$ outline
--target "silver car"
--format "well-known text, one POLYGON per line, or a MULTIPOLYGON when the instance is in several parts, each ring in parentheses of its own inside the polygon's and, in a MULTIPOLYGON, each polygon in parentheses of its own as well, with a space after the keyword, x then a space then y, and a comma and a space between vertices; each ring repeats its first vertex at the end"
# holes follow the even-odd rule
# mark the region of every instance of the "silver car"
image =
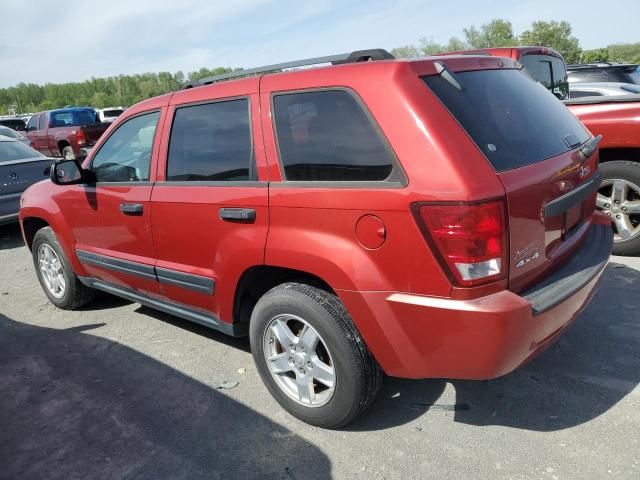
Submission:
POLYGON ((640 93, 640 85, 627 83, 609 82, 596 82, 592 83, 570 83, 569 90, 569 98, 573 99, 578 98, 598 96, 614 96, 640 93))
POLYGON ((28 146, 31 146, 31 142, 30 139, 16 131, 11 128, 4 126, 0 126, 0 136, 2 136, 14 139, 28 146))
POLYGON ((31 185, 47 178, 53 161, 39 152, 16 140, 5 136, 0 136, 0 224, 10 223, 17 220, 20 204, 20 198, 23 192, 31 185))

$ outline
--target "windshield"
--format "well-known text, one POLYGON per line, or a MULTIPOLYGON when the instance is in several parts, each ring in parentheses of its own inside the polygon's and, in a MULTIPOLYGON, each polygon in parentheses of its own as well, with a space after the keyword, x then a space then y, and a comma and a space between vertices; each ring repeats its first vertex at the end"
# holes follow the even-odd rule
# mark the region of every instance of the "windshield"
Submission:
POLYGON ((0 141, 0 164, 10 161, 30 158, 43 157, 45 156, 17 141, 0 141))
POLYGON ((499 172, 532 164, 563 153, 588 140, 591 135, 567 108, 544 87, 520 70, 504 69, 500 70, 486 70, 456 73, 456 76, 464 88, 460 91, 440 75, 423 77, 424 81, 467 132, 495 169, 499 172))
POLYGON ((53 112, 50 113, 50 127, 80 126, 97 123, 95 110, 91 109, 83 109, 81 110, 72 110, 53 112))

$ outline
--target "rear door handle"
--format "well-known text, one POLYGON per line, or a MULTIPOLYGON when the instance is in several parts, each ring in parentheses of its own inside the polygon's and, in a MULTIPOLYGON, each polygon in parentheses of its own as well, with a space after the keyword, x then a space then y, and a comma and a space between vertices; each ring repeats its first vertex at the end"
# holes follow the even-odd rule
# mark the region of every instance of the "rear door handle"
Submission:
POLYGON ((248 208, 220 208, 219 213, 219 218, 222 220, 233 222, 251 223, 255 222, 256 216, 256 210, 248 208))
POLYGON ((130 215, 137 216, 142 215, 143 211, 143 205, 135 203, 121 203, 120 206, 120 212, 126 215, 130 215))

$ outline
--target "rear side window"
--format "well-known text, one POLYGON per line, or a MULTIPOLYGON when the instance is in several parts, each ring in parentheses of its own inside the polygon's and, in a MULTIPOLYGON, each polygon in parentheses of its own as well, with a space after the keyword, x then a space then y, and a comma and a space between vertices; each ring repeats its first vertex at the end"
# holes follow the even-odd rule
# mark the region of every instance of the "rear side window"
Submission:
POLYGON ((251 138, 249 106, 249 99, 238 99, 207 104, 181 107, 176 110, 171 133, 166 177, 168 181, 246 181, 254 179, 253 166, 253 152, 251 138))
POLYGON ((527 70, 536 80, 542 84, 556 96, 561 99, 567 99, 569 90, 566 69, 562 60, 556 57, 548 55, 525 55, 519 60, 527 69, 527 70))
POLYGON ((293 181, 382 181, 390 179, 394 165, 394 158, 372 121, 352 94, 343 90, 328 90, 276 95, 273 100, 277 138, 280 156, 286 180, 293 181))
POLYGON ((462 126, 484 154, 497 172, 529 165, 563 153, 588 140, 591 135, 565 106, 541 85, 519 70, 503 69, 462 72, 455 74, 464 87, 460 91, 440 75, 423 77, 424 81, 462 126))

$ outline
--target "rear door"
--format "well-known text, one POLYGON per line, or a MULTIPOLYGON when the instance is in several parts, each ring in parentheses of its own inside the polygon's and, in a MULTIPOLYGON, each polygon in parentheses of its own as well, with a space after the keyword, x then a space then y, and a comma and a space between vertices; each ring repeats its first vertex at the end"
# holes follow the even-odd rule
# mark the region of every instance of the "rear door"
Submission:
POLYGON ((583 160, 578 150, 592 138, 589 133, 567 108, 541 85, 519 70, 501 69, 457 73, 457 77, 464 87, 460 91, 440 76, 423 77, 426 83, 467 132, 495 170, 506 189, 510 238, 510 256, 509 289, 519 291, 535 282, 540 276, 563 263, 586 232, 588 219, 595 209, 595 197, 598 184, 597 154, 583 160))
POLYGON ((259 117, 258 79, 254 78, 219 85, 181 91, 174 94, 170 105, 157 182, 152 193, 151 226, 157 258, 156 270, 162 294, 167 300, 203 311, 206 319, 231 321, 233 297, 238 279, 249 267, 262 264, 269 222, 267 178, 259 117))

